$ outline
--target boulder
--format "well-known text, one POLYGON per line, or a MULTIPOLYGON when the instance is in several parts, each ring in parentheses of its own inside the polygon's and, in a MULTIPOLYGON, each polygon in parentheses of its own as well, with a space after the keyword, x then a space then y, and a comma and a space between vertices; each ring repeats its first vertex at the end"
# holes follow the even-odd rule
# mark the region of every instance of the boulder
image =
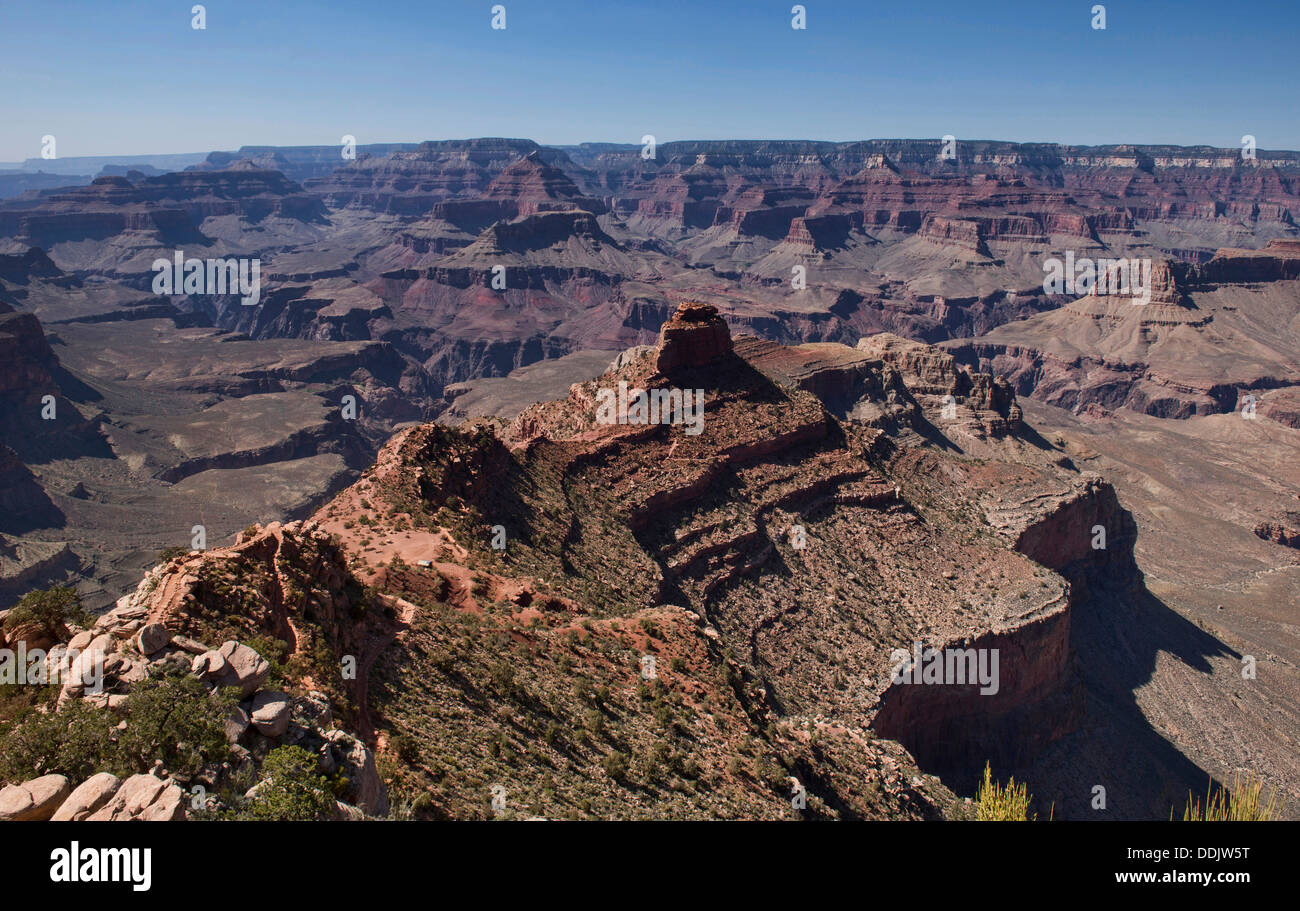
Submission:
POLYGON ((206 678, 218 679, 224 676, 228 670, 227 663, 223 655, 214 649, 196 656, 191 663, 191 670, 194 675, 206 678))
POLYGON ((86 780, 74 790, 51 817, 53 821, 82 821, 103 807, 116 793, 122 782, 115 776, 106 772, 101 772, 86 780))
POLYGON ((141 654, 149 656, 159 652, 172 641, 172 633, 162 623, 150 623, 141 628, 136 637, 136 643, 141 654))
POLYGON ((150 805, 145 808, 137 818, 141 821, 179 821, 185 819, 185 792, 177 785, 173 783, 167 786, 150 805))
POLYGON ((131 596, 125 596, 117 601, 117 606, 97 619, 92 628, 96 634, 108 634, 112 636, 125 637, 131 635, 140 629, 148 619, 149 605, 131 606, 131 596))
POLYGON ((83 696, 84 700, 95 706, 115 711, 121 711, 125 709, 130 697, 126 694, 99 693, 83 696))
POLYGON ((132 660, 127 658, 116 672, 117 679, 123 684, 135 684, 143 681, 148 676, 148 667, 146 663, 139 660, 132 660))
POLYGON ((191 638, 180 635, 172 636, 171 644, 184 651, 197 655, 203 654, 209 650, 207 646, 191 638))
POLYGON ((42 821, 50 819, 69 795, 71 790, 70 783, 65 776, 54 774, 36 778, 18 785, 9 785, 0 791, 0 821, 42 821))
POLYGON ((83 653, 92 655, 99 654, 106 655, 116 651, 116 643, 113 635, 102 633, 95 636, 86 647, 83 653))
POLYGON ((41 624, 33 622, 20 622, 4 631, 8 647, 14 649, 19 642, 25 643, 28 651, 49 649, 57 643, 59 637, 50 635, 49 631, 41 624))
POLYGON ((241 698, 246 698, 254 693, 262 684, 270 673, 270 663, 253 649, 232 640, 224 643, 217 651, 227 664, 225 670, 218 675, 209 669, 207 676, 219 687, 233 686, 239 689, 241 698))
POLYGON ((291 703, 288 696, 283 693, 274 691, 262 691, 254 697, 251 707, 251 722, 258 732, 268 737, 277 737, 283 735, 288 728, 291 712, 291 703))
POLYGON ((89 821, 125 821, 138 820, 147 821, 178 820, 184 818, 184 792, 175 784, 146 773, 132 776, 122 783, 115 793, 103 806, 88 817, 89 821))
POLYGON ((69 665, 71 660, 68 656, 68 647, 61 645, 56 645, 46 652, 45 668, 48 680, 52 682, 58 682, 62 680, 62 675, 69 665))
POLYGON ((80 652, 69 665, 63 678, 59 702, 62 703, 68 699, 78 697, 88 692, 92 694, 102 692, 108 671, 104 651, 93 643, 84 651, 80 652))
POLYGON ((224 722, 224 728, 227 741, 232 745, 237 744, 243 737, 250 725, 250 716, 243 706, 234 706, 231 714, 224 722))

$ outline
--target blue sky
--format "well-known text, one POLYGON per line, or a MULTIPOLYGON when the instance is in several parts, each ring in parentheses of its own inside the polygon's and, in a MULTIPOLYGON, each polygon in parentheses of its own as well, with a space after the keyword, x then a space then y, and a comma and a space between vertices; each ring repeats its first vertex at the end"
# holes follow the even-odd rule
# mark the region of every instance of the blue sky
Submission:
POLYGON ((59 156, 193 152, 255 144, 334 144, 350 133, 361 143, 490 135, 519 136, 550 143, 711 138, 849 139, 942 136, 1076 143, 1161 142, 1239 147, 1242 134, 1255 134, 1260 149, 1300 147, 1300 0, 1111 0, 1105 32, 1090 28, 1092 0, 805 0, 808 28, 792 30, 790 2, 505 0, 507 29, 490 29, 492 1, 356 2, 277 0, 209 0, 206 31, 190 29, 190 1, 124 3, 5 0, 0 5, 0 162, 39 156, 42 135, 56 135, 59 156))

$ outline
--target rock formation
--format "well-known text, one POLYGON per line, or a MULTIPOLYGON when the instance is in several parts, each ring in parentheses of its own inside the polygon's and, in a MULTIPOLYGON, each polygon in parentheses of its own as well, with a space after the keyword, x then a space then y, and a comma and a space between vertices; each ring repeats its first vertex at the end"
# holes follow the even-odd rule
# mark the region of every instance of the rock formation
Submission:
MULTIPOLYGON (((809 818, 953 818, 983 761, 1017 769, 1054 797, 1067 767, 1107 773, 1143 794, 1263 758, 1284 779, 1293 768, 1261 693, 1290 677, 1269 673, 1231 709, 1270 718, 1239 744, 1178 713, 1192 694, 1218 712, 1231 649, 1292 654, 1285 618, 1296 535, 1288 473, 1300 411, 1294 317, 1300 279, 1296 153, 1263 152, 1248 165, 1234 149, 959 142, 948 157, 938 141, 661 143, 649 159, 639 146, 542 147, 529 140, 489 139, 369 146, 344 163, 335 148, 245 148, 184 171, 121 170, 0 201, 0 607, 54 582, 75 581, 100 620, 44 643, 31 628, 4 635, 104 661, 108 690, 62 687, 54 702, 120 714, 163 672, 237 698, 226 724, 229 769, 196 772, 222 792, 212 812, 254 799, 268 749, 301 744, 346 800, 338 814, 469 818, 495 813, 484 783, 507 789, 505 816, 790 817, 790 777, 807 789, 809 818), (258 258, 265 284, 256 308, 231 295, 154 295, 150 264, 180 248, 199 258, 258 258), (917 645, 1003 654, 999 691, 897 683, 890 658, 917 645), (1064 255, 1152 260, 1152 295, 1046 293, 1044 261, 1064 255), (602 407, 617 389, 644 390, 658 419, 610 420, 602 407), (1179 593, 1187 624, 1145 587, 1179 593), (1106 762, 1105 743, 1122 742, 1132 770, 1106 762), (356 680, 334 679, 341 655, 357 659, 356 680), (1216 580, 1220 547, 1238 575, 1216 580), (1175 526, 1204 519, 1193 542, 1175 526), (1128 671, 1106 656, 1136 650, 1128 671), (196 525, 210 543, 188 553, 196 525)), ((194 816, 180 770, 136 768, 134 777, 26 774, 6 785, 5 812, 80 819, 194 816)))
POLYGON ((663 325, 654 365, 660 374, 668 376, 679 370, 704 367, 732 352, 732 344, 729 330, 713 305, 688 303, 680 305, 670 320, 663 325))

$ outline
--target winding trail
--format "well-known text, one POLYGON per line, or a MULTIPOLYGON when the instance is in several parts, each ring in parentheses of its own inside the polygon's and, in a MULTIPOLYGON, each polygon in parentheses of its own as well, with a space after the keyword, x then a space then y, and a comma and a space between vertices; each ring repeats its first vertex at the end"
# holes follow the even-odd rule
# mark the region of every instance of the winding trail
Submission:
POLYGON ((368 687, 369 679, 374 663, 409 625, 417 610, 417 606, 399 597, 380 595, 381 603, 396 610, 397 618, 391 621, 386 620, 383 626, 368 635, 362 653, 358 658, 357 675, 354 692, 358 710, 357 733, 372 750, 382 746, 376 734, 370 709, 368 687))
POLYGON ((291 618, 287 595, 288 590, 281 567, 281 551, 283 543, 283 535, 282 530, 277 528, 272 533, 275 543, 275 549, 271 556, 271 563, 276 589, 275 596, 279 617, 287 634, 285 638, 288 644, 288 654, 297 654, 300 639, 299 634, 291 618))

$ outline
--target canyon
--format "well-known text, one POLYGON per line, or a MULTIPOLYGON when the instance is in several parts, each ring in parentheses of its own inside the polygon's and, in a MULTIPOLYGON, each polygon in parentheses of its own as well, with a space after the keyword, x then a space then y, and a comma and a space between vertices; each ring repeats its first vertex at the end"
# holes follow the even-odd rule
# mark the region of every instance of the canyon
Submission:
POLYGON ((542 146, 529 140, 485 138, 361 147, 350 162, 334 147, 217 151, 183 170, 133 169, 0 199, 0 607, 41 586, 72 583, 92 611, 119 610, 146 574, 160 587, 131 606, 182 636, 227 634, 188 620, 196 602, 218 611, 220 598, 193 582, 219 565, 249 564, 272 605, 244 631, 289 643, 311 613, 320 643, 360 658, 366 672, 332 708, 369 752, 395 768, 389 787, 424 818, 483 817, 493 784, 513 795, 512 812, 559 817, 789 817, 792 776, 819 818, 958 818, 985 762, 1026 782, 1060 817, 1090 818, 1088 782, 1107 785, 1114 817, 1163 819, 1187 792, 1251 767, 1297 799, 1300 537, 1300 228, 1300 153, 1144 146, 1089 147, 962 141, 948 160, 938 140, 668 142, 644 159, 639 145, 542 146), (913 644, 999 650, 1000 688, 889 685, 890 653, 913 644), (1151 260, 1151 296, 1048 293, 1044 262, 1064 257, 1151 260), (154 259, 258 260, 262 294, 155 294, 154 259), (599 421, 600 389, 701 390, 700 433, 669 424, 599 421), (296 566, 294 592, 273 585, 282 548, 329 554, 296 566), (655 683, 636 675, 645 654, 657 657, 655 683), (1237 674, 1243 655, 1259 661, 1257 680, 1237 674), (196 526, 212 544, 192 554, 196 526))

